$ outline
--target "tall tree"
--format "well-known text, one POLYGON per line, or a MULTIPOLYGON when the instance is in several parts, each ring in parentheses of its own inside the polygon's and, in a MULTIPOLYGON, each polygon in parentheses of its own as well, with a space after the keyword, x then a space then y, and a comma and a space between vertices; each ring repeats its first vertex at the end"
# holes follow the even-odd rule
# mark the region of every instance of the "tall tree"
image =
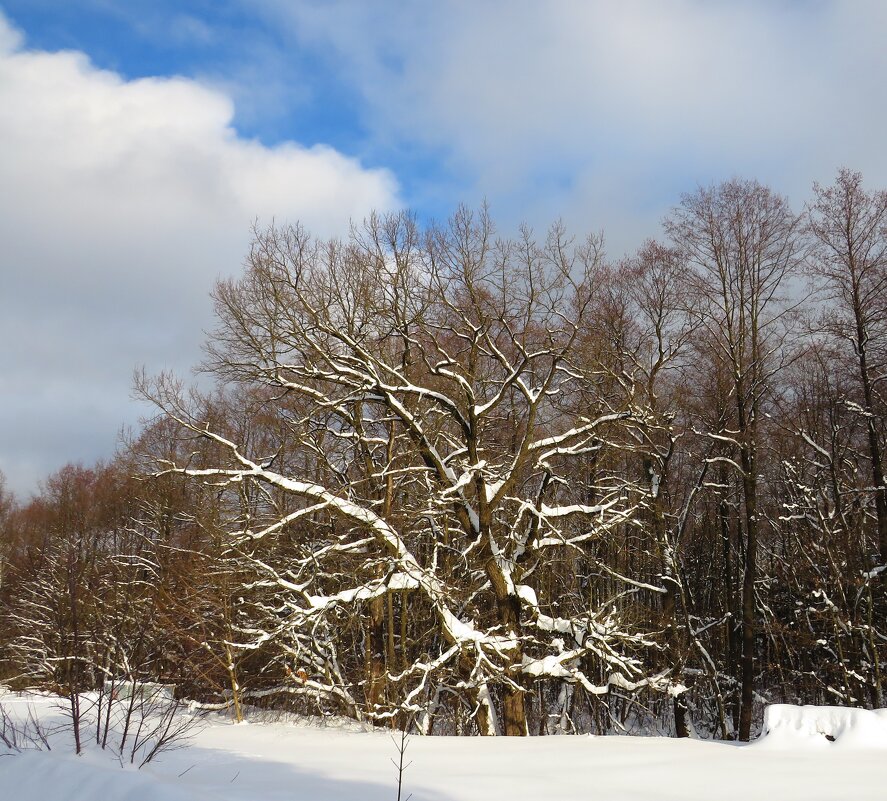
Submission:
MULTIPOLYGON (((334 619, 345 609, 369 605, 370 620, 380 617, 372 602, 394 591, 415 594, 434 621, 433 652, 409 664, 397 680, 404 686, 402 708, 415 714, 434 677, 451 671, 458 681, 449 691, 465 695, 481 733, 528 734, 526 692, 530 683, 554 679, 579 685, 592 696, 605 693, 611 681, 629 689, 651 683, 631 651, 645 647, 645 639, 622 624, 619 608, 626 587, 661 593, 664 589, 625 576, 594 557, 593 546, 630 521, 635 503, 623 477, 609 470, 596 475, 592 503, 572 479, 576 465, 591 453, 606 454, 614 432, 632 413, 594 392, 596 374, 577 361, 576 343, 586 323, 600 275, 599 242, 573 245, 557 227, 539 244, 527 230, 516 240, 495 240, 488 217, 461 210, 448 225, 421 233, 408 215, 372 219, 346 242, 318 243, 297 227, 258 234, 244 279, 218 285, 216 296, 220 327, 210 345, 210 365, 219 375, 266 388, 268 401, 286 420, 286 437, 298 441, 295 458, 242 439, 237 432, 201 418, 167 382, 148 383, 143 389, 186 431, 213 441, 216 457, 168 465, 169 470, 236 488, 245 482, 264 488, 259 514, 234 536, 252 541, 288 536, 295 547, 285 562, 260 561, 268 580, 286 591, 289 633, 316 633, 312 649, 330 653, 334 619), (597 574, 621 587, 594 606, 586 593, 567 603, 551 571, 573 552, 588 556, 597 574), (585 386, 591 402, 567 415, 567 398, 585 386), (311 520, 311 535, 296 535, 299 524, 311 520), (602 686, 587 669, 590 663, 606 677, 602 686)), ((375 706, 378 694, 371 689, 366 706, 375 706)))
POLYGON ((851 397, 846 399, 864 419, 877 525, 877 537, 880 565, 887 571, 887 488, 885 484, 883 458, 884 440, 884 404, 880 388, 887 375, 887 191, 865 192, 861 174, 843 168, 830 188, 814 184, 815 199, 808 209, 807 222, 815 244, 810 263, 810 271, 825 294, 829 305, 823 317, 823 327, 837 342, 849 346, 852 351, 860 395, 857 403, 851 397))
POLYGON ((799 217, 792 211, 786 199, 754 181, 733 180, 712 188, 703 188, 685 197, 666 223, 666 230, 693 270, 694 297, 691 312, 715 360, 724 365, 730 378, 733 414, 726 430, 708 432, 711 437, 729 442, 739 458, 720 457, 740 474, 743 500, 744 554, 742 594, 741 702, 738 737, 744 741, 750 738, 755 672, 756 601, 755 587, 760 526, 758 464, 762 408, 776 373, 782 366, 785 352, 786 308, 779 293, 800 265, 803 254, 799 217))

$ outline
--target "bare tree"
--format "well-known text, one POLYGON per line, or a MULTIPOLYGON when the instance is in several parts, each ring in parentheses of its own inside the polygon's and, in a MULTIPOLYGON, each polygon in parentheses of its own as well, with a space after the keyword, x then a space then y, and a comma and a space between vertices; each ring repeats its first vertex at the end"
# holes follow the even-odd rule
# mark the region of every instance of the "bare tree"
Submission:
POLYGON ((745 538, 742 591, 742 630, 740 739, 748 740, 751 728, 755 670, 756 605, 755 588, 760 518, 758 506, 758 459, 762 407, 772 387, 773 377, 784 364, 787 308, 779 294, 799 267, 803 256, 799 218, 789 208, 787 200, 756 182, 735 180, 685 196, 666 224, 666 230, 693 270, 694 290, 691 312, 715 361, 723 365, 730 380, 732 416, 725 430, 708 432, 708 437, 728 443, 738 457, 716 456, 739 474, 742 488, 745 538))
POLYGON ((781 475, 777 479, 783 507, 775 523, 778 533, 770 549, 777 579, 776 587, 791 588, 790 599, 773 597, 767 606, 774 611, 767 621, 783 696, 793 701, 881 706, 883 695, 882 667, 886 638, 876 569, 870 569, 874 540, 871 529, 872 507, 865 443, 865 421, 845 402, 856 380, 841 357, 829 343, 815 342, 792 369, 779 418, 794 437, 782 443, 781 475))
POLYGON ((167 689, 240 718, 253 702, 302 713, 335 714, 422 733, 521 734, 619 730, 748 738, 761 702, 884 705, 885 593, 884 379, 887 361, 887 192, 864 192, 859 174, 842 171, 799 218, 784 199, 756 182, 736 180, 686 196, 666 223, 669 245, 649 242, 631 259, 605 264, 600 238, 574 242, 558 224, 545 234, 497 238, 487 214, 460 210, 448 223, 421 229, 408 214, 372 217, 343 240, 319 241, 297 226, 257 231, 243 277, 215 287, 218 327, 208 342, 205 370, 218 384, 202 392, 168 375, 137 381, 161 412, 111 465, 64 468, 22 506, 0 488, 0 679, 14 686, 40 686, 64 694, 80 747, 90 739, 140 761, 181 734, 167 689), (805 266, 816 299, 802 339, 800 267, 805 266), (138 699, 160 687, 163 711, 138 699))
POLYGON ((877 523, 877 538, 881 567, 887 569, 887 494, 883 467, 884 407, 880 386, 887 376, 887 191, 865 192, 861 174, 842 169, 832 187, 814 186, 815 199, 808 209, 807 222, 815 243, 808 269, 817 280, 829 303, 822 322, 825 331, 839 343, 849 346, 856 363, 856 375, 861 393, 858 402, 849 396, 845 400, 865 421, 868 453, 877 523))
POLYGON ((243 280, 219 284, 216 295, 220 326, 210 344, 209 367, 223 377, 266 387, 266 404, 277 411, 286 435, 259 451, 234 431, 210 424, 169 379, 143 383, 142 390, 189 434, 212 442, 214 454, 196 451, 188 463, 168 463, 167 470, 230 487, 256 483, 260 500, 248 525, 230 533, 240 543, 286 536, 292 547, 285 562, 253 558, 266 580, 286 591, 286 630, 293 636, 313 639, 307 650, 329 654, 334 642, 324 634, 344 608, 364 607, 392 593, 411 593, 436 623, 421 656, 387 679, 403 689, 399 708, 428 722, 427 709, 439 695, 435 677, 452 674, 457 682, 448 689, 465 698, 481 733, 527 734, 526 683, 550 680, 579 684, 592 696, 606 693, 611 681, 628 689, 657 682, 630 651, 646 648, 644 638, 620 622, 619 606, 627 590, 665 591, 621 574, 597 560, 595 571, 622 587, 596 608, 582 602, 564 609, 548 576, 554 554, 590 554, 589 546, 627 524, 636 505, 624 477, 610 472, 597 475, 593 504, 577 496, 572 466, 589 454, 606 452, 612 435, 632 413, 597 396, 581 411, 565 417, 563 400, 583 386, 592 394, 596 378, 574 357, 600 275, 599 242, 573 245, 558 227, 540 244, 526 230, 517 240, 495 240, 488 217, 461 210, 446 227, 420 233, 408 215, 371 219, 346 242, 319 243, 296 227, 258 233, 243 280), (603 686, 584 667, 590 657, 606 671, 603 686))

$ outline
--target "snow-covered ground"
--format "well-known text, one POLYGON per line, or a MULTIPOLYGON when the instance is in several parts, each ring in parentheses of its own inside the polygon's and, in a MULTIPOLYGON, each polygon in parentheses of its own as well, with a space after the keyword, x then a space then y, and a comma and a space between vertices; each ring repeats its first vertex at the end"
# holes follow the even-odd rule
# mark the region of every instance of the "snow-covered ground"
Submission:
MULTIPOLYGON (((598 737, 583 736, 516 739, 410 737, 403 798, 412 793, 413 801, 502 801, 593 799, 597 801, 736 800, 813 801, 882 801, 887 798, 887 712, 776 706, 767 714, 768 735, 750 746, 660 738, 598 737)), ((186 748, 163 754, 143 769, 123 768, 107 752, 91 751, 78 758, 58 743, 52 752, 31 751, 0 757, 0 799, 7 801, 190 801, 235 799, 239 801, 395 801, 395 772, 391 762, 397 751, 388 733, 352 727, 281 723, 232 724, 220 716, 208 720, 186 748)), ((42 718, 57 716, 52 699, 7 695, 0 700, 7 710, 20 715, 33 702, 42 718)))

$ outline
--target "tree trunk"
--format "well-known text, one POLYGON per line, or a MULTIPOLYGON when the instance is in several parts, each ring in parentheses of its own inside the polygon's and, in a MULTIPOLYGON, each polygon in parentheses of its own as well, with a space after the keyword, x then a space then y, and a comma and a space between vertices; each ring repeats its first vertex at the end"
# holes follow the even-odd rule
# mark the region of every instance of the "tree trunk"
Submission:
POLYGON ((867 362, 866 344, 867 334, 859 318, 860 312, 857 308, 857 331, 859 366, 867 419, 867 427, 869 455, 874 492, 880 561, 881 565, 887 565, 887 487, 885 487, 881 453, 876 420, 874 413, 873 390, 867 362))
POLYGON ((503 694, 503 713, 504 735, 509 736, 525 736, 529 734, 526 716, 525 693, 521 685, 522 677, 520 671, 522 660, 522 649, 519 642, 520 632, 520 599, 509 593, 503 575, 491 556, 487 564, 487 572, 496 595, 499 618, 505 630, 515 639, 516 645, 506 674, 516 686, 506 685, 503 694))
POLYGON ((528 731, 525 706, 525 695, 524 690, 507 687, 503 699, 503 712, 504 732, 505 736, 528 736, 528 731))
POLYGON ((386 647, 385 632, 385 597, 381 596, 370 601, 370 606, 368 641, 368 685, 366 697, 368 715, 375 720, 378 707, 381 703, 385 682, 385 651, 386 647))
POLYGON ((755 657, 756 614, 755 591, 757 544, 757 486, 754 453, 748 444, 741 446, 740 452, 741 464, 743 472, 743 487, 745 511, 746 539, 742 593, 742 642, 741 665, 741 699, 738 738, 743 741, 748 741, 750 737, 753 705, 755 657))
POLYGON ((673 702, 673 709, 675 724, 676 736, 679 738, 690 738, 690 733, 688 713, 688 708, 684 697, 685 693, 681 692, 674 695, 673 702))
POLYGON ((660 595, 667 663, 671 671, 675 733, 678 738, 690 737, 687 706, 683 694, 683 662, 687 649, 686 638, 687 632, 681 627, 678 617, 678 583, 681 579, 678 574, 677 561, 669 541, 662 499, 665 475, 657 474, 653 459, 646 459, 644 467, 649 481, 652 517, 651 522, 655 544, 658 550, 665 592, 660 595))

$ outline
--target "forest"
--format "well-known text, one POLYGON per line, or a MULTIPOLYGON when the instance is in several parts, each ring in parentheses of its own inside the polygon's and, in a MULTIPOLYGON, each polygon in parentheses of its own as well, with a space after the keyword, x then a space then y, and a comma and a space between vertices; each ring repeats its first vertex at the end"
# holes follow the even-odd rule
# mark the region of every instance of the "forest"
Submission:
POLYGON ((459 208, 447 223, 422 224, 409 212, 370 216, 342 239, 320 240, 297 224, 256 229, 243 275, 215 286, 216 325, 195 378, 137 373, 135 392, 156 410, 107 463, 62 467, 28 500, 0 491, 0 683, 55 691, 75 705, 81 694, 128 681, 174 685, 176 695, 241 718, 247 705, 340 716, 421 734, 655 733, 746 740, 758 732, 766 703, 887 707, 887 488, 884 477, 887 358, 887 191, 866 190, 861 174, 842 169, 831 185, 816 185, 804 209, 755 180, 735 179, 684 195, 664 222, 661 236, 622 260, 608 257, 602 235, 580 239, 562 225, 500 236, 487 209, 459 208))

